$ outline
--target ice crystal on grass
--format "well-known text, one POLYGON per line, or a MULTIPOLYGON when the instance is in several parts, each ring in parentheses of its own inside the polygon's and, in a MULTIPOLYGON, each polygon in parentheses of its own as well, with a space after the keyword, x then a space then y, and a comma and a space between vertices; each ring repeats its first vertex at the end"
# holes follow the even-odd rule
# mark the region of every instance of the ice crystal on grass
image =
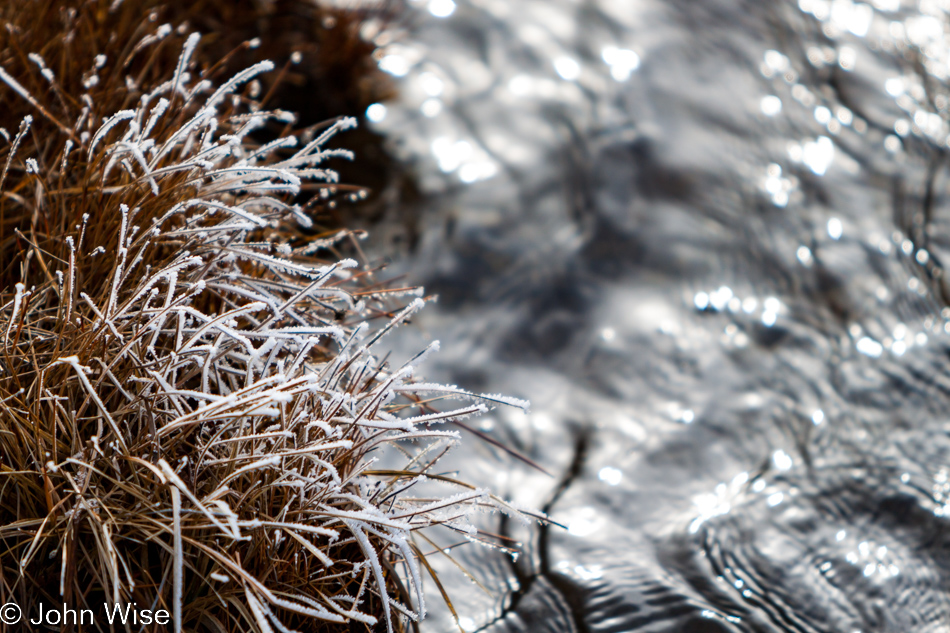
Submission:
MULTIPOLYGON (((436 525, 479 539, 469 519, 474 510, 510 507, 490 494, 431 471, 456 433, 440 426, 499 404, 526 406, 519 401, 413 380, 416 367, 437 344, 402 365, 390 365, 373 355, 376 343, 424 305, 417 296, 405 307, 392 303, 414 289, 381 287, 352 260, 318 259, 350 234, 308 238, 300 229, 310 218, 293 200, 307 182, 322 187, 337 179, 323 163, 348 154, 326 144, 354 121, 341 119, 307 140, 288 130, 286 113, 261 110, 241 89, 274 65, 261 61, 214 87, 193 62, 201 37, 189 34, 171 73, 164 76, 134 60, 174 36, 163 26, 131 45, 128 57, 99 54, 83 63, 111 82, 81 99, 65 99, 46 110, 31 82, 0 68, 0 78, 37 117, 26 116, 7 152, 0 182, 0 211, 5 255, 0 309, 0 600, 63 602, 76 609, 134 602, 173 612, 175 630, 312 630, 353 621, 391 632, 425 615, 421 569, 429 569, 414 535, 436 525), (463 400, 442 411, 433 407, 433 398, 463 400), (277 138, 255 141, 262 130, 277 138)), ((48 84, 67 79, 52 51, 27 58, 48 84)))

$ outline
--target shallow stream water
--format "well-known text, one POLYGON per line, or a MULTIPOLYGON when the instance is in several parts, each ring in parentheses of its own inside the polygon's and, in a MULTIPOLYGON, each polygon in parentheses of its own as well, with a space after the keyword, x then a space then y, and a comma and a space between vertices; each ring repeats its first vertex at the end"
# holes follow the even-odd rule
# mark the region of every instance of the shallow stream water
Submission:
MULTIPOLYGON (((439 564, 466 631, 687 632, 749 631, 950 632, 950 441, 948 437, 950 313, 942 263, 950 254, 950 211, 946 192, 950 1, 942 0, 702 0, 435 0, 418 2, 380 64, 398 78, 402 97, 367 114, 403 158, 413 161, 428 200, 417 245, 393 265, 440 296, 399 343, 410 351, 426 338, 443 341, 426 377, 532 400, 530 414, 497 410, 479 428, 545 467, 550 477, 476 441, 455 452, 454 468, 523 504, 544 509, 564 527, 525 528, 505 519, 495 528, 525 543, 521 558, 467 546, 454 553, 488 593, 443 561, 439 564)), ((447 610, 436 608, 422 630, 449 631, 456 628, 447 610)))

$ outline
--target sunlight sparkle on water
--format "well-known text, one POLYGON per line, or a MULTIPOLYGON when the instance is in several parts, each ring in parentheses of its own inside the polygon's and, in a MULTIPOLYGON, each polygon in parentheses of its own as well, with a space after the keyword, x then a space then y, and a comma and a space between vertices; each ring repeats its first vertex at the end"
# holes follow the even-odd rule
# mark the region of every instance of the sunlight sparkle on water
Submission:
POLYGON ((885 85, 885 91, 893 97, 897 97, 904 93, 904 82, 903 78, 897 77, 886 80, 885 85))
POLYGON ((723 500, 718 499, 716 495, 708 494, 695 497, 694 502, 700 515, 690 523, 689 532, 693 534, 697 532, 704 522, 711 518, 727 514, 731 509, 731 505, 723 500))
POLYGON ((813 256, 811 250, 806 246, 803 245, 798 248, 796 252, 796 256, 800 263, 807 268, 811 267, 813 263, 813 256))
POLYGON ((838 64, 843 70, 850 71, 854 69, 856 64, 857 56, 855 49, 847 46, 842 46, 838 52, 838 64))
POLYGON ((673 402, 668 402, 665 407, 667 415, 674 421, 690 424, 694 422, 696 416, 694 411, 680 403, 675 401, 673 402))
POLYGON ((519 74, 511 78, 508 83, 508 89, 512 94, 522 96, 530 93, 532 86, 532 82, 531 78, 523 74, 519 74))
MULTIPOLYGON (((895 557, 889 554, 888 547, 884 545, 876 546, 872 541, 861 541, 856 549, 848 552, 845 556, 845 560, 853 566, 861 568, 863 576, 867 578, 877 576, 884 580, 899 576, 901 572, 898 566, 891 561, 895 557)), ((839 532, 840 537, 843 532, 839 532)))
POLYGON ((433 141, 431 146, 432 152, 439 164, 440 169, 446 173, 454 171, 460 166, 463 161, 471 156, 472 152, 472 146, 468 141, 460 140, 454 143, 446 137, 439 137, 433 141))
POLYGON ((459 170, 459 177, 461 181, 469 184, 474 182, 491 178, 498 173, 498 168, 493 162, 487 161, 480 161, 465 164, 459 170))
POLYGON ((725 309, 729 302, 733 297, 733 291, 727 286, 721 286, 720 288, 710 293, 709 300, 713 308, 718 311, 721 311, 725 309))
POLYGON ((444 82, 438 76, 431 72, 424 72, 419 77, 419 83, 425 93, 431 97, 438 97, 443 93, 444 87, 444 82))
POLYGON ((367 107, 366 112, 366 116, 369 121, 376 123, 383 121, 387 114, 387 110, 386 106, 380 103, 374 103, 367 107))
POLYGON ((498 166, 487 157, 482 149, 477 152, 471 142, 464 140, 453 141, 446 136, 435 138, 431 145, 431 150, 443 174, 458 171, 459 178, 462 182, 471 183, 490 178, 497 174, 498 166))
POLYGON ((883 346, 878 342, 866 336, 861 338, 860 338, 856 344, 856 350, 867 356, 875 358, 880 357, 883 351, 883 346))
POLYGON ((531 423, 532 427, 539 431, 545 431, 550 429, 554 424, 554 422, 548 414, 541 412, 536 412, 531 414, 531 423))
POLYGON ((767 95, 761 99, 760 108, 763 114, 770 117, 775 116, 781 112, 782 108, 782 101, 778 96, 772 95, 767 95))
POLYGON ((565 80, 570 81, 576 80, 580 76, 581 68, 578 62, 573 58, 566 56, 562 56, 555 59, 553 63, 555 70, 560 77, 565 80))
POLYGON ((775 297, 767 297, 763 303, 763 312, 761 316, 761 323, 767 327, 772 327, 777 321, 778 315, 782 308, 781 302, 775 297))
POLYGON ((770 76, 774 74, 783 73, 790 68, 789 58, 778 51, 774 50, 767 50, 764 55, 763 75, 770 76))
POLYGON ((430 0, 427 7, 429 12, 434 16, 440 18, 445 18, 451 16, 454 12, 456 8, 456 3, 452 0, 430 0))
POLYGON ((442 110, 442 102, 436 98, 429 98, 422 103, 420 110, 425 117, 432 118, 438 115, 442 110))
POLYGON ((602 51, 602 59, 611 68, 611 75, 616 81, 621 82, 628 80, 632 73, 638 69, 640 65, 640 58, 634 51, 627 49, 623 49, 612 46, 607 46, 602 51))
POLYGON ((600 579, 603 575, 602 566, 598 565, 593 565, 588 568, 582 565, 578 565, 574 567, 574 573, 583 580, 595 580, 600 579))
POLYGON ((779 449, 773 453, 772 458, 773 463, 778 470, 789 470, 793 465, 793 461, 790 455, 783 450, 779 449))
POLYGON ((803 144, 801 160, 814 173, 819 176, 824 175, 832 163, 835 149, 833 141, 829 138, 825 136, 820 136, 814 141, 809 141, 803 144))
POLYGON ((916 45, 922 47, 932 42, 936 43, 942 40, 944 34, 942 21, 936 17, 927 15, 921 15, 908 18, 905 23, 907 38, 916 45))
POLYGON ((578 509, 573 517, 568 521, 568 532, 573 535, 581 537, 586 537, 598 530, 602 523, 602 519, 596 509, 588 506, 578 509))
POLYGON ((586 567, 583 565, 572 565, 570 561, 562 560, 556 566, 559 571, 566 573, 572 573, 582 580, 597 580, 603 577, 604 573, 604 568, 600 565, 590 565, 586 567))
POLYGON ((729 513, 731 509, 731 503, 734 498, 741 493, 749 478, 748 472, 743 471, 736 475, 729 484, 722 482, 716 485, 714 492, 697 495, 692 500, 698 516, 689 524, 689 532, 695 534, 703 524, 709 519, 729 513))
POLYGON ((868 33, 874 17, 874 11, 872 7, 862 2, 852 2, 852 0, 799 0, 799 8, 803 11, 809 13, 822 22, 828 22, 835 28, 841 31, 847 31, 859 37, 865 37, 868 33))
POLYGON ((834 0, 831 5, 831 19, 841 30, 846 30, 859 37, 867 36, 874 14, 873 10, 869 5, 862 3, 853 3, 848 0, 834 0))
POLYGON ((599 471, 598 478, 611 486, 616 486, 621 482, 623 474, 619 469, 611 467, 604 467, 599 471))
POLYGON ((833 217, 827 221, 827 232, 830 238, 834 240, 838 240, 841 238, 843 231, 843 225, 840 219, 833 217))
POLYGON ((763 188, 769 195, 773 204, 779 207, 785 207, 789 200, 789 193, 793 188, 793 184, 791 180, 782 176, 782 167, 776 163, 770 163, 766 169, 766 177, 763 184, 763 188))
POLYGON ((404 56, 397 54, 387 54, 379 62, 379 68, 385 72, 397 77, 404 77, 409 71, 409 62, 404 56))
POLYGON ((593 580, 600 579, 603 575, 603 567, 599 565, 584 566, 579 564, 575 566, 571 561, 565 560, 561 560, 554 567, 562 573, 572 573, 584 580, 593 580))
POLYGON ((701 291, 695 294, 693 299, 694 305, 696 309, 701 311, 707 309, 710 303, 710 298, 708 293, 701 291))

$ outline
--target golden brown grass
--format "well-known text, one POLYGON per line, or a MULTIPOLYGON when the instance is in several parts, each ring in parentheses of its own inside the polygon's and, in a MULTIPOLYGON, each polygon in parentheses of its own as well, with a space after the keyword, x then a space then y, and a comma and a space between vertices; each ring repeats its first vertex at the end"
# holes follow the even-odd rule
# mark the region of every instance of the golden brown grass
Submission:
POLYGON ((262 109, 262 76, 274 69, 267 61, 222 77, 226 63, 205 58, 200 37, 177 23, 163 24, 156 3, 13 0, 0 6, 0 122, 7 128, 0 155, 0 603, 16 601, 32 616, 40 602, 97 611, 97 628, 108 631, 100 606, 126 603, 173 612, 175 631, 400 630, 424 615, 421 573, 427 566, 420 530, 437 526, 479 540, 467 517, 476 509, 509 507, 488 493, 432 471, 456 436, 435 426, 510 400, 412 380, 413 369, 425 354, 394 367, 374 357, 374 344, 423 305, 413 289, 390 288, 350 260, 337 261, 335 246, 353 236, 346 231, 307 237, 314 206, 352 194, 323 163, 349 154, 326 146, 332 136, 353 124, 347 119, 299 130, 287 112, 262 109), (449 396, 468 402, 439 413, 433 401, 449 396), (306 188, 319 193, 307 207, 294 203, 306 188))

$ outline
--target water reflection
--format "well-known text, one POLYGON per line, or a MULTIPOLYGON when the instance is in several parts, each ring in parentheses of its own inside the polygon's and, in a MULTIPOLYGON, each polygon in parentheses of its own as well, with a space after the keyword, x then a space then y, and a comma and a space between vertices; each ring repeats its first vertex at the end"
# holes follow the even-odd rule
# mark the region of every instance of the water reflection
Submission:
POLYGON ((607 46, 602 49, 601 56, 603 60, 610 68, 610 74, 617 82, 624 82, 628 80, 633 72, 639 68, 640 62, 640 58, 634 50, 618 48, 614 46, 607 46))
MULTIPOLYGON (((939 631, 949 620, 950 545, 944 525, 950 506, 950 444, 943 429, 950 407, 946 368, 950 311, 943 267, 950 245, 946 189, 948 38, 948 6, 935 0, 805 1, 566 0, 418 2, 408 38, 386 49, 380 63, 404 85, 403 102, 370 106, 366 116, 418 168, 421 188, 432 196, 417 249, 396 263, 442 298, 417 324, 419 336, 445 340, 440 379, 532 399, 534 411, 523 419, 500 413, 484 431, 553 471, 553 480, 484 447, 459 454, 458 466, 523 503, 546 508, 568 530, 502 525, 508 536, 524 543, 526 555, 513 564, 502 554, 458 552, 469 572, 499 593, 482 597, 446 562, 447 588, 464 596, 464 630, 863 631, 939 631)), ((452 616, 436 612, 429 630, 449 630, 452 616)))

